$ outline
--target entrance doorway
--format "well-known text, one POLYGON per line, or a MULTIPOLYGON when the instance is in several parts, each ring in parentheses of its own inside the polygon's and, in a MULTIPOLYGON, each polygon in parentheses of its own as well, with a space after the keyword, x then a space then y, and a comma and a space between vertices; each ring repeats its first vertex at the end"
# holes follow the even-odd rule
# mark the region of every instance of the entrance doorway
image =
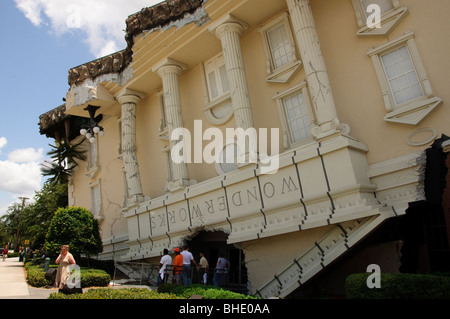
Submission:
MULTIPOLYGON (((237 248, 233 245, 227 243, 228 235, 221 231, 207 232, 209 231, 201 231, 187 243, 197 263, 199 262, 201 252, 204 254, 209 263, 208 284, 212 284, 212 281, 216 264, 220 254, 222 253, 226 259, 228 259, 230 263, 230 271, 227 280, 226 286, 231 289, 236 288, 242 288, 247 286, 247 269, 245 265, 245 257, 242 250, 237 248)), ((193 283, 200 283, 200 278, 196 275, 194 274, 193 283)))

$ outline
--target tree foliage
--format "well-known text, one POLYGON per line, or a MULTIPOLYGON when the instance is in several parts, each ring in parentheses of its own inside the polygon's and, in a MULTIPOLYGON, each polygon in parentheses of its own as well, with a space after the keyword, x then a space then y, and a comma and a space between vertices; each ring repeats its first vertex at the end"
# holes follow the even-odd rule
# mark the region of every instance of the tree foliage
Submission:
POLYGON ((49 144, 49 146, 53 149, 47 153, 51 158, 52 162, 46 162, 42 165, 41 170, 42 175, 49 177, 49 181, 53 183, 67 184, 68 180, 71 175, 74 168, 78 165, 77 160, 85 161, 87 158, 85 154, 87 151, 82 149, 83 140, 76 144, 72 144, 65 139, 60 140, 62 141, 57 141, 56 146, 49 144))
POLYGON ((15 241, 20 218, 19 244, 22 245, 25 239, 29 240, 32 244, 31 249, 38 249, 43 247, 50 222, 58 208, 67 206, 68 202, 67 185, 48 182, 46 182, 41 190, 35 193, 33 201, 24 207, 21 213, 21 204, 14 204, 9 207, 5 215, 0 218, 0 240, 2 244, 15 241), (21 219, 19 214, 22 214, 21 219))
POLYGON ((55 213, 49 227, 44 248, 51 254, 56 254, 62 245, 69 245, 72 253, 79 256, 80 254, 95 255, 102 252, 102 244, 98 226, 98 222, 89 211, 81 207, 68 207, 66 208, 59 208, 55 213))

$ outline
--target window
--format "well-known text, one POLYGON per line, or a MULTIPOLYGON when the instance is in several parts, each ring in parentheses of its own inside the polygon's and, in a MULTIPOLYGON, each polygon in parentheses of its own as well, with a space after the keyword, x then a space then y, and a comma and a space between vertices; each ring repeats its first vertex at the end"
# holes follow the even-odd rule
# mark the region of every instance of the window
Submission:
POLYGON ((290 133, 293 143, 300 141, 310 136, 311 125, 310 124, 310 118, 307 109, 303 93, 298 93, 294 95, 283 99, 283 103, 290 133))
POLYGON ((205 62, 205 69, 208 86, 209 97, 210 101, 213 101, 229 92, 230 90, 228 76, 225 64, 225 62, 222 52, 209 60, 205 62))
POLYGON ((443 101, 439 98, 434 96, 428 77, 426 73, 414 40, 414 35, 411 31, 403 36, 387 43, 377 48, 369 50, 368 54, 372 59, 381 88, 383 95, 384 102, 387 113, 385 117, 385 121, 416 125, 432 111, 436 107, 443 101))
POLYGON ((223 53, 219 53, 207 61, 203 64, 204 80, 204 85, 207 92, 206 104, 204 111, 207 118, 210 122, 217 125, 222 124, 229 120, 233 114, 231 101, 230 86, 223 53))
POLYGON ((91 142, 87 141, 87 145, 88 153, 86 172, 85 175, 91 178, 93 178, 98 169, 98 139, 93 143, 89 143, 91 142))
POLYGON ((101 219, 101 196, 100 185, 100 181, 97 181, 89 185, 90 186, 91 206, 91 212, 95 218, 100 219, 101 219))
POLYGON ((301 63, 297 56, 295 42, 293 37, 287 12, 283 12, 283 13, 269 21, 258 29, 263 39, 263 43, 267 61, 267 72, 269 75, 266 80, 269 82, 288 83, 293 77, 300 69, 301 63))
POLYGON ((399 24, 408 13, 407 7, 401 7, 398 0, 352 0, 358 25, 360 29, 356 32, 358 36, 379 36, 381 35, 386 36, 399 24), (367 21, 373 12, 368 11, 368 7, 371 5, 379 5, 381 12, 381 28, 371 28, 367 25, 367 21))
POLYGON ((381 58, 382 64, 388 80, 391 92, 393 95, 396 106, 424 95, 413 63, 407 47, 406 45, 380 56, 381 58))
POLYGON ((274 96, 273 98, 277 103, 283 130, 283 136, 284 148, 287 149, 302 144, 303 142, 312 140, 311 130, 313 122, 311 107, 306 87, 306 83, 304 81, 298 85, 274 96))
POLYGON ((267 31, 267 35, 269 46, 270 53, 275 69, 279 68, 285 65, 291 61, 291 57, 296 53, 292 52, 294 48, 291 47, 286 26, 287 25, 283 23, 278 25, 274 28, 267 31))
POLYGON ((166 140, 169 140, 168 131, 167 121, 166 116, 165 104, 164 97, 164 93, 160 91, 157 95, 159 103, 160 111, 160 125, 159 129, 158 138, 166 140))

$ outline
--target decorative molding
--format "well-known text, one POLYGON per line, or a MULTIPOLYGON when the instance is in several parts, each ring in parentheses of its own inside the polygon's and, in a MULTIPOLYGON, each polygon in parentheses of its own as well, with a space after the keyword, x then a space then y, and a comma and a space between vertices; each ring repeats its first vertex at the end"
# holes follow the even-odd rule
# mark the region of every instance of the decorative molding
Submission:
POLYGON ((408 14, 408 10, 405 6, 397 9, 390 11, 382 16, 381 21, 381 28, 370 28, 366 25, 359 29, 356 34, 361 37, 368 36, 388 36, 394 29, 398 25, 399 25, 408 14))
POLYGON ((434 96, 429 79, 422 62, 414 40, 414 33, 408 30, 405 34, 378 47, 368 50, 367 55, 371 57, 380 85, 386 110, 385 121, 390 122, 412 125, 417 125, 435 109, 439 105, 442 103, 442 99, 438 97, 434 96), (397 106, 381 60, 381 56, 401 47, 406 46, 414 66, 415 71, 419 80, 423 95, 414 99, 402 103, 397 106))
POLYGON ((410 134, 408 136, 406 140, 408 145, 413 146, 421 146, 426 145, 430 143, 436 139, 438 134, 436 130, 432 128, 420 128, 422 129, 415 130, 410 134), (421 137, 421 140, 416 140, 415 138, 420 135, 425 134, 429 135, 425 138, 421 137))
POLYGON ((443 102, 441 98, 435 97, 430 98, 421 98, 414 101, 402 107, 400 107, 391 112, 388 113, 384 118, 385 121, 403 124, 413 125, 417 125, 429 114, 438 106, 443 102))
POLYGON ((174 245, 175 240, 180 241, 200 230, 223 230, 229 233, 228 242, 234 243, 338 223, 379 214, 380 204, 373 194, 377 187, 363 174, 364 170, 352 168, 367 165, 365 157, 367 150, 365 145, 351 139, 340 136, 321 145, 314 143, 300 147, 280 155, 280 167, 277 173, 272 175, 261 175, 258 166, 250 166, 188 187, 183 190, 143 202, 136 206, 125 210, 124 214, 128 222, 130 252, 125 259, 138 259, 159 255, 158 245, 174 245), (345 170, 346 175, 340 174, 345 170))

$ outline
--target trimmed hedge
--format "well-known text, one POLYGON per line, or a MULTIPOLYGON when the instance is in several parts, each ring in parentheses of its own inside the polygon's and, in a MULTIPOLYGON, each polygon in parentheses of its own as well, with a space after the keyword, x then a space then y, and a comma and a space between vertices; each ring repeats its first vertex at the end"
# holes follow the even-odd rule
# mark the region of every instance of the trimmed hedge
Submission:
POLYGON ((410 274, 397 274, 381 273, 381 288, 368 288, 366 282, 371 273, 362 273, 360 274, 353 274, 346 278, 346 297, 349 299, 450 299, 450 277, 432 275, 410 274))
POLYGON ((259 298, 252 296, 238 293, 227 290, 220 288, 208 285, 195 284, 190 286, 183 286, 172 284, 163 284, 158 288, 158 292, 165 293, 172 293, 180 297, 187 299, 194 295, 198 295, 203 296, 204 299, 259 299, 259 298))
POLYGON ((62 293, 52 293, 47 299, 182 299, 174 294, 166 293, 158 293, 157 291, 144 288, 122 288, 118 289, 108 288, 98 288, 94 289, 90 289, 82 294, 76 294, 66 295, 62 293))
MULTIPOLYGON (((110 275, 105 272, 106 271, 95 269, 81 267, 81 284, 82 288, 87 287, 106 287, 110 283, 111 279, 110 275)), ((39 266, 32 265, 31 263, 26 263, 25 267, 27 274, 27 281, 31 286, 36 287, 46 287, 52 283, 45 279, 45 273, 43 268, 39 268, 39 266)), ((58 268, 54 265, 50 265, 50 268, 58 268)))

